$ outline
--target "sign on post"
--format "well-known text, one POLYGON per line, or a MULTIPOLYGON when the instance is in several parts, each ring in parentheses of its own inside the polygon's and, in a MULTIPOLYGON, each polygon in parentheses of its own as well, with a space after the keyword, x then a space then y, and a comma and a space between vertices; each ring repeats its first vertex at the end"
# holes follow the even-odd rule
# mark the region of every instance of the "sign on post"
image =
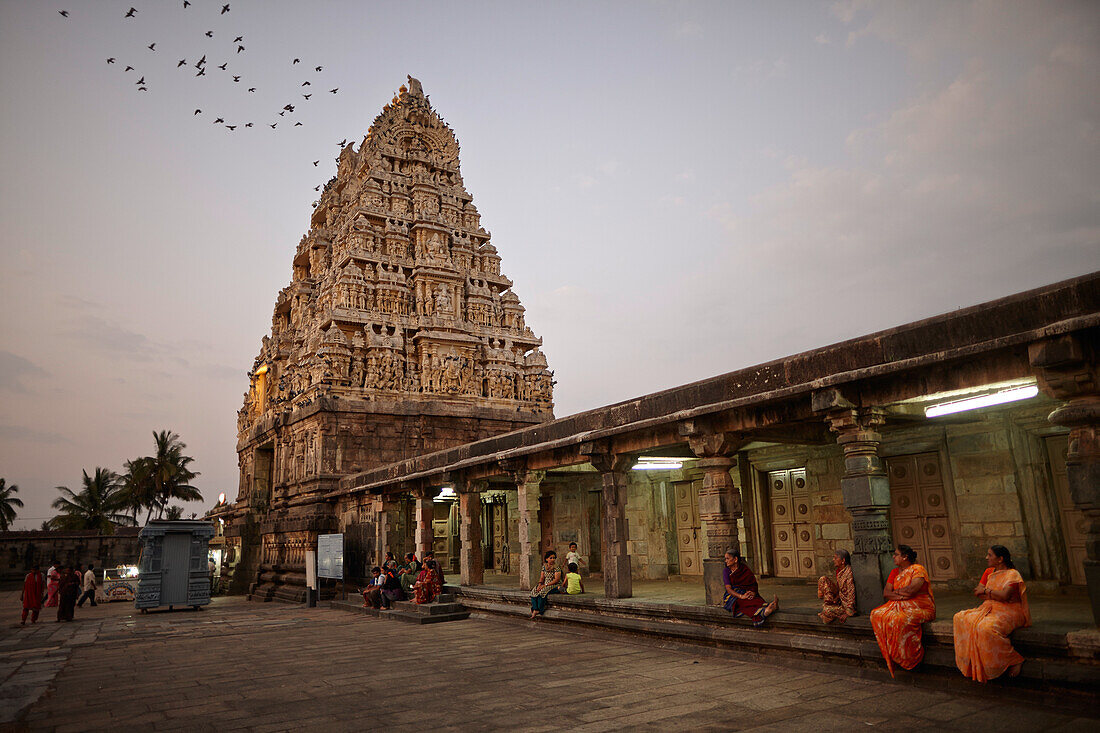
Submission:
POLYGON ((317 557, 318 577, 339 580, 343 580, 343 553, 344 549, 343 540, 343 534, 322 534, 318 536, 317 557))

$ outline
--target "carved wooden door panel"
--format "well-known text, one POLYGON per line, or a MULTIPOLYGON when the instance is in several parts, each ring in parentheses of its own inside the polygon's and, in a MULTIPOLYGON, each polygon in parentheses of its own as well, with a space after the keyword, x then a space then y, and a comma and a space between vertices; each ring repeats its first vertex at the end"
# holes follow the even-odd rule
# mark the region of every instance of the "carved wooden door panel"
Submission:
POLYGON ((695 483, 688 481, 674 482, 677 531, 677 542, 680 572, 683 575, 702 575, 703 571, 701 559, 701 524, 699 516, 697 487, 695 483))
POLYGON ((767 477, 771 518, 773 555, 775 575, 781 577, 805 577, 811 575, 814 569, 814 533, 812 507, 804 468, 768 472, 767 477))
POLYGON ((436 561, 440 563, 446 573, 451 566, 450 558, 451 552, 451 523, 450 518, 451 510, 454 505, 450 502, 436 502, 434 508, 432 525, 433 533, 433 541, 432 548, 435 554, 436 561))
POLYGON ((553 497, 549 495, 544 495, 539 497, 538 519, 540 526, 540 561, 544 553, 554 548, 553 539, 553 497))
POLYGON ((1061 516, 1063 535, 1072 583, 1082 585, 1086 583, 1083 562, 1086 556, 1085 543, 1085 534, 1087 527, 1087 521, 1083 513, 1076 508, 1069 491, 1066 463, 1068 448, 1068 435, 1047 437, 1046 441, 1047 451, 1053 479, 1054 489, 1061 516))
POLYGON ((509 566, 508 527, 507 503, 494 504, 493 511, 493 523, 492 527, 494 548, 494 565, 501 572, 506 572, 509 566))
POLYGON ((894 542, 911 546, 918 554, 918 562, 926 568, 932 581, 941 581, 957 577, 953 539, 948 522, 945 488, 938 453, 931 452, 919 454, 891 457, 886 461, 889 474, 891 497, 890 515, 894 542))

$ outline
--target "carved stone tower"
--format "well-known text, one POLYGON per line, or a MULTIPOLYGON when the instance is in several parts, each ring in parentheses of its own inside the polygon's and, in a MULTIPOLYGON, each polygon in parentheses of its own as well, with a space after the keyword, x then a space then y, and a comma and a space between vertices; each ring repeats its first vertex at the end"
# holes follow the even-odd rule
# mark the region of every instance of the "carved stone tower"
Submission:
POLYGON ((552 379, 539 339, 524 322, 524 308, 501 270, 500 258, 462 181, 456 137, 433 109, 418 80, 411 78, 373 123, 358 150, 350 143, 338 155, 336 175, 326 184, 293 259, 293 278, 276 299, 270 336, 264 337, 238 418, 239 492, 231 511, 225 512, 228 541, 237 562, 236 587, 255 580, 258 564, 295 570, 319 532, 352 531, 357 523, 370 520, 328 498, 341 476, 552 419, 552 379))

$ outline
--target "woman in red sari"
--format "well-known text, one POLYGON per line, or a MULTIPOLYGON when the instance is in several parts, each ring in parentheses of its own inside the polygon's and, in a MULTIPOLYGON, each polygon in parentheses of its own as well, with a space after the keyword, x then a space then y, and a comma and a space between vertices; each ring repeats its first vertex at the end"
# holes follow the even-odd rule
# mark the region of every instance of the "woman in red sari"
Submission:
POLYGON ((771 603, 766 604, 760 596, 756 577, 738 552, 726 551, 724 560, 726 566, 723 570, 723 580, 725 591, 723 606, 736 617, 741 616, 752 617, 754 626, 762 626, 766 618, 778 609, 778 597, 774 598, 771 603))
POLYGON ((927 571, 922 565, 916 563, 917 553, 907 545, 898 545, 892 557, 897 568, 889 576, 883 595, 887 602, 871 611, 870 618, 875 637, 893 678, 895 663, 909 671, 922 661, 924 652, 921 642, 922 632, 921 624, 934 620, 936 613, 934 600, 927 571))
POLYGON ((58 592, 61 575, 61 568, 59 562, 54 558, 47 573, 47 599, 45 605, 47 607, 54 607, 58 606, 59 600, 58 592))
POLYGON ((46 593, 46 581, 37 564, 35 564, 25 578, 22 594, 22 609, 21 626, 25 625, 29 613, 31 617, 31 623, 36 624, 46 593))
POLYGON ((418 575, 413 587, 415 594, 415 602, 419 604, 430 603, 442 592, 442 586, 440 579, 440 574, 437 570, 437 564, 435 560, 427 560, 418 575))
POLYGON ((974 591, 975 596, 984 601, 979 607, 958 612, 953 618, 956 664, 964 675, 978 682, 984 682, 1008 672, 1011 677, 1018 675, 1024 659, 1012 646, 1009 636, 1014 630, 1031 624, 1025 585, 1021 576, 1012 563, 1010 552, 1003 546, 993 545, 986 554, 988 567, 974 591))

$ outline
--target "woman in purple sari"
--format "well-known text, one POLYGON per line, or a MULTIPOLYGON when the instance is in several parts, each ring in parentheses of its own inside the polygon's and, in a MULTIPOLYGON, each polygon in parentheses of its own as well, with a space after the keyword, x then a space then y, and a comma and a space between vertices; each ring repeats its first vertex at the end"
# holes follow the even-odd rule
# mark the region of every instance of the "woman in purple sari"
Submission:
POLYGON ((724 558, 723 581, 725 592, 723 606, 736 617, 741 616, 752 617, 754 626, 762 626, 766 618, 778 610, 778 599, 777 595, 768 605, 760 596, 756 576, 737 552, 727 551, 724 558))

